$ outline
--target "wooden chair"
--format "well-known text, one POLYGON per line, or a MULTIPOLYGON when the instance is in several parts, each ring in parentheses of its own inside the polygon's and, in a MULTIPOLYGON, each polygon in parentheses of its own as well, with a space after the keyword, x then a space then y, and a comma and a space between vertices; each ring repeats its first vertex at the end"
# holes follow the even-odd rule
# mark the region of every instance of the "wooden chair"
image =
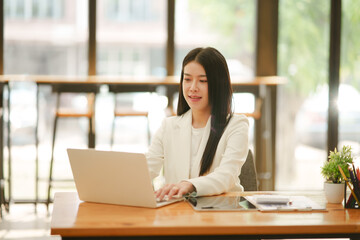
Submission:
POLYGON ((247 158, 243 166, 242 165, 241 173, 239 176, 240 180, 240 184, 244 187, 244 191, 257 191, 258 189, 257 176, 254 158, 251 150, 249 150, 247 158))
POLYGON ((48 207, 51 200, 51 190, 54 182, 59 182, 72 181, 71 179, 67 180, 63 179, 61 180, 57 180, 53 178, 54 152, 56 136, 58 120, 61 118, 87 118, 89 123, 88 128, 88 148, 95 148, 95 125, 94 121, 95 111, 95 99, 96 95, 99 91, 99 85, 73 84, 75 85, 56 85, 52 86, 52 90, 56 95, 56 105, 54 122, 53 129, 52 147, 51 154, 50 166, 49 171, 48 188, 46 205, 48 207), (86 111, 78 112, 73 109, 65 109, 60 106, 61 95, 65 93, 87 93, 87 107, 86 111))

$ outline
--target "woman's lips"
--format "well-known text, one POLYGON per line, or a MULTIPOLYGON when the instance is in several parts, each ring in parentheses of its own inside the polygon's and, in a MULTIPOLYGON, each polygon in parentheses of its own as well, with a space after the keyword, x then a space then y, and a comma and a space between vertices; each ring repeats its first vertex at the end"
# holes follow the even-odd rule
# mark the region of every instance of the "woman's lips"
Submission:
POLYGON ((198 96, 189 96, 189 98, 194 99, 200 99, 202 97, 198 96))
POLYGON ((197 102, 201 100, 201 97, 199 96, 188 96, 190 101, 193 102, 197 102))

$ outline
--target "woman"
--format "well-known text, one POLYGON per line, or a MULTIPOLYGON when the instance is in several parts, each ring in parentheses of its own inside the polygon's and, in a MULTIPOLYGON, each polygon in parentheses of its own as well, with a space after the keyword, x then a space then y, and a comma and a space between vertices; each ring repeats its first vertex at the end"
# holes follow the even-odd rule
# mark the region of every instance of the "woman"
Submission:
POLYGON ((165 119, 153 139, 147 155, 151 178, 158 176, 163 166, 166 185, 155 192, 157 198, 161 200, 167 195, 169 200, 174 196, 181 196, 185 194, 195 192, 197 196, 218 194, 229 191, 243 191, 238 178, 242 166, 247 156, 248 150, 248 121, 246 117, 233 115, 231 107, 232 97, 232 91, 229 73, 226 61, 222 54, 214 48, 198 48, 191 50, 183 60, 179 93, 177 116, 165 119))

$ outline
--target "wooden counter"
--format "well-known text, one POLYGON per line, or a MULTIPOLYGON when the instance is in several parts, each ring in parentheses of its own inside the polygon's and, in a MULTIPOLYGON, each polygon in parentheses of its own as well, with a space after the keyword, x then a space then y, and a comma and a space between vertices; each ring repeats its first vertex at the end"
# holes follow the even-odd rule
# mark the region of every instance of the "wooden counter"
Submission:
MULTIPOLYGON (((256 211, 234 212, 196 212, 185 202, 180 202, 157 209, 151 209, 145 208, 83 202, 78 199, 77 193, 56 193, 51 225, 51 235, 61 235, 64 240, 68 237, 102 237, 106 236, 127 237, 143 237, 147 238, 155 236, 159 239, 167 238, 171 239, 184 237, 188 238, 205 239, 217 238, 221 236, 227 238, 240 238, 244 237, 259 238, 276 238, 339 237, 356 238, 360 237, 360 210, 354 209, 344 209, 341 204, 327 204, 327 211, 295 212, 262 212, 256 211)), ((326 204, 323 192, 314 193, 295 193, 295 195, 305 195, 321 204, 326 204)))

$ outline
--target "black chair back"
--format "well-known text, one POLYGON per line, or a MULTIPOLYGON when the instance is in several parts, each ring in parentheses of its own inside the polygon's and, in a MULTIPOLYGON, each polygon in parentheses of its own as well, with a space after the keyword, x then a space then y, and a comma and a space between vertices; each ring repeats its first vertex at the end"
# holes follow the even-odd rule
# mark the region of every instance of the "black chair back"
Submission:
POLYGON ((249 150, 247 158, 243 166, 242 167, 240 177, 239 175, 240 180, 240 184, 244 187, 244 191, 258 191, 257 176, 256 170, 255 163, 252 152, 253 151, 249 150))

